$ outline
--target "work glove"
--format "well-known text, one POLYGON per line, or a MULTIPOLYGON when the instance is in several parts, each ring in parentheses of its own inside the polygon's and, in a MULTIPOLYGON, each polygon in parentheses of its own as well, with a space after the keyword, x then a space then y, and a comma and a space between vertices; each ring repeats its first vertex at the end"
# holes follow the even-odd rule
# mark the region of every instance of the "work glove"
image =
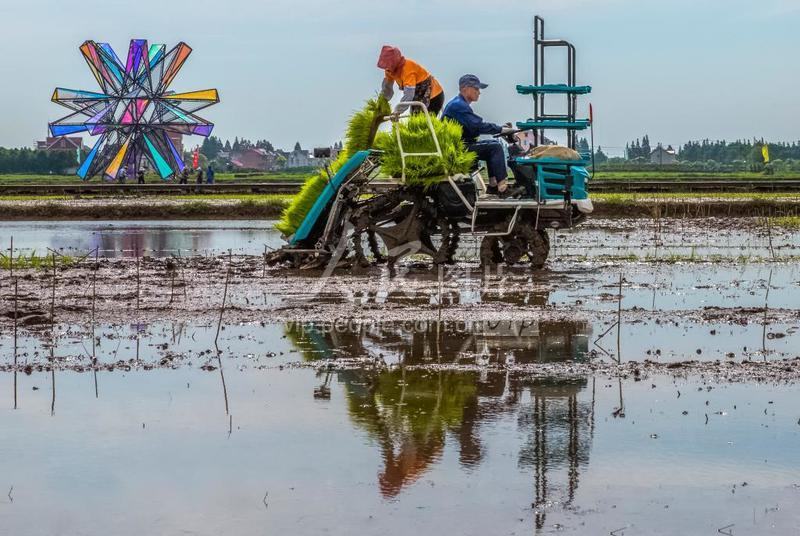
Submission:
POLYGON ((508 124, 501 126, 501 131, 500 133, 504 135, 509 134, 515 131, 516 129, 509 124, 508 124))

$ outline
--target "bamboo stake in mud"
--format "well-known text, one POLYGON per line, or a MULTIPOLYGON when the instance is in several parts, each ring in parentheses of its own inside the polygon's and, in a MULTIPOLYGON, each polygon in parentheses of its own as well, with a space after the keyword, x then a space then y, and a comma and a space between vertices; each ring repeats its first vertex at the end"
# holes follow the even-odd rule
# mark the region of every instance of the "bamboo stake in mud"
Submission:
POLYGON ((92 364, 94 381, 95 395, 98 399, 97 363, 96 354, 96 331, 95 333, 96 326, 95 322, 96 304, 96 285, 97 273, 99 269, 98 256, 98 247, 95 250, 95 262, 92 281, 92 306, 91 311, 92 333, 92 364))
POLYGON ((657 282, 654 278, 653 289, 653 293, 651 309, 653 311, 655 311, 657 282))
POLYGON ((17 364, 17 356, 18 340, 17 336, 18 314, 18 281, 14 279, 14 357, 14 409, 17 409, 17 372, 16 368, 17 364))
POLYGON ((169 303, 172 304, 174 299, 174 294, 175 274, 175 269, 171 270, 170 269, 171 287, 170 299, 169 303))
POLYGON ((14 276, 13 268, 14 269, 13 263, 14 259, 14 255, 13 234, 10 238, 10 265, 9 263, 10 271, 10 276, 12 280, 14 276))
POLYGON ((14 327, 13 325, 14 333, 14 352, 15 364, 16 362, 16 356, 18 344, 18 281, 14 279, 14 327))
POLYGON ((51 410, 51 416, 54 416, 54 411, 56 394, 55 375, 55 370, 54 366, 51 366, 51 381, 52 387, 51 410))
POLYGON ((50 349, 51 383, 52 387, 51 410, 51 416, 53 416, 54 412, 56 393, 55 374, 54 351, 54 347, 52 344, 50 349))
POLYGON ((138 313, 140 306, 140 265, 138 248, 139 247, 135 248, 136 264, 136 277, 137 281, 136 302, 136 309, 138 313))
POLYGON ((183 284, 183 288, 184 302, 188 301, 187 300, 187 284, 185 276, 185 272, 180 249, 178 249, 178 254, 179 264, 181 271, 181 279, 183 284))
POLYGON ((224 398, 225 408, 226 415, 230 415, 229 408, 229 403, 228 399, 226 383, 224 374, 223 367, 221 360, 221 349, 220 351, 217 344, 215 340, 215 349, 218 362, 224 398))
POLYGON ((266 278, 266 268, 267 250, 267 246, 265 243, 264 248, 263 260, 262 273, 262 278, 266 278))
POLYGON ((762 334, 762 352, 765 361, 767 360, 766 341, 767 318, 768 308, 768 301, 770 289, 771 287, 772 269, 771 269, 769 274, 765 299, 764 314, 762 334))
POLYGON ((769 249, 771 254, 772 259, 775 259, 775 253, 774 251, 771 230, 771 221, 770 217, 766 217, 768 218, 765 218, 768 236, 769 245, 769 249))
POLYGON ((51 416, 54 415, 56 389, 55 380, 55 371, 54 350, 56 342, 55 328, 54 309, 56 289, 57 277, 55 251, 52 251, 51 256, 53 267, 53 280, 51 300, 51 334, 50 357, 52 391, 51 408, 51 416))
MULTIPOLYGON (((55 327, 54 322, 54 309, 56 289, 56 281, 57 277, 56 266, 55 251, 51 255, 53 270, 53 282, 52 286, 51 307, 51 326, 53 339, 56 339, 54 331, 55 327)), ((55 340, 53 340, 53 342, 54 344, 55 340)))
POLYGON ((222 305, 220 311, 217 329, 214 342, 217 344, 219 333, 221 328, 221 324, 225 308, 229 282, 231 273, 231 268, 230 263, 228 269, 226 276, 225 284, 224 288, 222 305))
POLYGON ((619 364, 621 361, 621 315, 622 293, 623 275, 624 274, 620 273, 619 284, 618 304, 617 327, 617 360, 619 364))

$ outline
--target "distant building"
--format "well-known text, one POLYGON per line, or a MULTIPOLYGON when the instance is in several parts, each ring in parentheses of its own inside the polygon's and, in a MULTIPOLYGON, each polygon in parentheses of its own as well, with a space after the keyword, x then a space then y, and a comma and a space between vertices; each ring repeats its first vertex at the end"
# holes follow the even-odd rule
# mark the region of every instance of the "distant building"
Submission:
POLYGON ((337 141, 339 142, 335 142, 331 149, 331 158, 334 159, 338 158, 339 155, 343 149, 343 145, 341 141, 337 141))
POLYGON ((672 165, 677 163, 677 157, 676 152, 671 145, 668 145, 666 149, 659 143, 655 149, 650 154, 650 162, 654 164, 663 165, 672 165))
POLYGON ((268 171, 274 169, 276 162, 276 154, 265 149, 251 147, 232 155, 231 164, 235 167, 245 169, 253 169, 261 171, 268 171))
POLYGON ((36 148, 38 151, 51 152, 64 152, 69 153, 75 163, 75 166, 66 168, 62 171, 68 174, 74 173, 77 169, 83 155, 87 153, 90 149, 83 145, 83 141, 81 137, 48 137, 44 140, 36 141, 36 148))
POLYGON ((216 159, 230 161, 232 166, 242 169, 254 169, 262 171, 269 171, 277 169, 302 168, 319 168, 329 164, 338 157, 343 148, 343 144, 339 141, 328 147, 319 147, 312 150, 304 150, 298 141, 290 151, 279 149, 270 149, 271 145, 259 147, 250 146, 232 151, 220 151, 216 159))
POLYGON ((292 152, 286 153, 286 162, 285 167, 290 168, 311 167, 316 164, 315 160, 310 154, 308 150, 303 150, 297 141, 292 152))
POLYGON ((83 141, 81 137, 47 137, 45 140, 36 142, 36 149, 44 151, 69 151, 84 150, 83 141))

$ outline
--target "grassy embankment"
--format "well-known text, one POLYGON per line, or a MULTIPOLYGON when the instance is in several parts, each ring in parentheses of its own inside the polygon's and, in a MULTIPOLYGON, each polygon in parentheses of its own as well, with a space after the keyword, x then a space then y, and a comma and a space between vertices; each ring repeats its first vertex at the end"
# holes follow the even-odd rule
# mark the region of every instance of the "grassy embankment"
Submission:
POLYGON ((751 200, 768 201, 789 200, 800 203, 800 193, 746 192, 660 192, 656 193, 595 193, 591 194, 592 201, 616 204, 629 204, 634 203, 660 201, 664 202, 685 200, 718 202, 723 201, 747 201, 751 200))
MULTIPOLYGON (((634 193, 597 193, 591 194, 592 200, 607 203, 633 203, 656 200, 681 200, 685 199, 717 201, 732 200, 783 200, 787 199, 800 202, 800 193, 744 192, 694 192, 684 193, 678 192, 634 193)), ((243 194, 196 194, 164 195, 157 198, 128 196, 127 199, 134 200, 139 199, 143 200, 147 199, 153 202, 164 201, 237 201, 272 202, 276 200, 286 201, 294 197, 290 194, 243 194)), ((0 195, 0 201, 10 202, 17 201, 67 201, 77 199, 71 195, 57 195, 0 195)), ((110 197, 103 195, 80 195, 81 200, 106 200, 110 197)))
MULTIPOLYGON (((794 172, 780 173, 769 175, 759 172, 751 172, 663 171, 606 171, 601 169, 595 172, 594 178, 598 180, 661 180, 665 181, 718 180, 756 180, 761 181, 794 179, 800 181, 800 174, 794 172)), ((281 182, 302 182, 315 171, 312 169, 301 168, 260 173, 240 173, 216 172, 215 181, 219 183, 258 183, 281 182)), ((0 185, 53 184, 79 184, 83 182, 75 175, 0 174, 0 185)), ((162 183, 161 179, 149 173, 146 177, 147 183, 162 183)), ((92 179, 91 184, 102 183, 102 179, 92 179)), ((191 175, 190 182, 194 181, 194 174, 191 175)), ((135 182, 128 179, 128 183, 135 182)))
POLYGON ((764 217, 778 220, 777 225, 785 226, 793 218, 800 216, 800 193, 744 193, 740 192, 694 193, 666 192, 668 193, 598 193, 591 196, 595 209, 593 217, 643 217, 666 218, 719 217, 764 217))
MULTIPOLYGON (((292 199, 292 195, 266 194, 210 194, 201 196, 193 195, 164 195, 156 198, 133 196, 117 197, 83 196, 79 199, 69 196, 0 196, 0 220, 75 219, 276 219, 292 199)), ((800 194, 762 193, 662 193, 654 194, 632 193, 601 193, 592 195, 595 209, 593 217, 676 217, 681 218, 704 217, 772 217, 776 226, 800 228, 800 194)))
POLYGON ((0 196, 0 220, 69 219, 101 219, 106 220, 137 219, 271 219, 279 216, 292 197, 291 195, 222 195, 208 195, 201 197, 185 195, 142 198, 95 197, 87 196, 77 200, 70 196, 0 196))
POLYGON ((781 180, 800 180, 800 174, 795 172, 779 173, 768 175, 761 172, 742 172, 674 171, 606 171, 601 169, 595 172, 594 179, 599 180, 632 180, 687 181, 696 180, 700 181, 709 180, 735 180, 758 181, 781 180))
MULTIPOLYGON (((215 176, 215 182, 227 183, 276 182, 301 182, 313 171, 308 168, 298 168, 296 169, 259 173, 239 173, 217 172, 215 176)), ((75 175, 21 174, 0 174, 0 185, 73 184, 80 184, 85 182, 75 175)), ((164 182, 157 176, 153 174, 145 174, 146 183, 160 183, 164 182)), ((106 182, 101 179, 92 179, 88 184, 97 184, 106 182)), ((190 176, 189 182, 194 183, 194 172, 190 176)), ((132 181, 129 177, 127 184, 136 183, 135 177, 132 181)))

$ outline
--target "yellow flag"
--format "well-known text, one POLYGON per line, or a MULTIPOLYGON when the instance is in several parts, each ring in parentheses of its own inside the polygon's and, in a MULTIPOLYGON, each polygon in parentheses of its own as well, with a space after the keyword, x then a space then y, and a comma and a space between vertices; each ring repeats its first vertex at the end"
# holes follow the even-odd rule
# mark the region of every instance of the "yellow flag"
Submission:
POLYGON ((763 145, 762 148, 762 154, 764 162, 767 163, 769 162, 769 152, 768 145, 763 145))

